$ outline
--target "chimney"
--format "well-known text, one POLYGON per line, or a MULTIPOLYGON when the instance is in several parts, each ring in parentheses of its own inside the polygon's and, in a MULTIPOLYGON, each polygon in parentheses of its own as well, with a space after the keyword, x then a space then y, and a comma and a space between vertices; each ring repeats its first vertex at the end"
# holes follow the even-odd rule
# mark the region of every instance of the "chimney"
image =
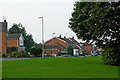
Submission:
POLYGON ((74 39, 74 36, 71 38, 74 39))
POLYGON ((5 16, 3 16, 4 22, 6 22, 6 20, 5 16))
POLYGON ((5 18, 4 21, 5 22, 0 22, 0 31, 8 33, 7 32, 7 23, 5 18))
POLYGON ((4 19, 4 22, 6 22, 6 19, 4 19))
POLYGON ((2 47, 0 46, 1 47, 0 52, 2 52, 4 54, 8 53, 7 52, 7 42, 5 41, 7 41, 6 37, 7 33, 7 23, 5 18, 4 21, 5 22, 0 22, 0 32, 2 32, 2 36, 1 34, 2 38, 2 40, 0 44, 2 44, 2 47))
POLYGON ((61 35, 58 36, 61 38, 61 35))

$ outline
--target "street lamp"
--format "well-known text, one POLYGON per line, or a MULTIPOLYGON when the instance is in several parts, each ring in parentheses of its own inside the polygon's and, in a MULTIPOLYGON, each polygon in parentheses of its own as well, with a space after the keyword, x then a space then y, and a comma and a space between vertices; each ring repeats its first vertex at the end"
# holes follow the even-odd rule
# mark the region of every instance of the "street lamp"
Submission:
MULTIPOLYGON (((52 41, 52 57, 54 54, 54 39, 52 41)), ((52 38, 54 38, 54 35, 56 33, 52 33, 52 38)))
POLYGON ((42 53, 42 57, 44 57, 44 28, 43 17, 39 17, 41 20, 42 18, 42 51, 43 49, 42 53))

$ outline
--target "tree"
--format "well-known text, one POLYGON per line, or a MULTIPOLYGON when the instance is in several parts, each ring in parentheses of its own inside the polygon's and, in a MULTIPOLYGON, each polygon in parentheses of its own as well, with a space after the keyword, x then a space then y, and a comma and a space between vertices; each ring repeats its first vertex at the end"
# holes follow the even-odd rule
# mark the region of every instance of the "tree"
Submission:
POLYGON ((24 41, 25 44, 24 44, 27 50, 30 51, 31 47, 34 46, 35 43, 32 37, 32 35, 27 34, 25 29, 22 25, 21 23, 17 24, 14 23, 12 27, 9 29, 8 33, 18 33, 23 34, 25 40, 24 41))
POLYGON ((25 29, 20 22, 19 24, 14 23, 12 27, 9 29, 8 33, 19 33, 24 35, 22 36, 26 36, 27 34, 25 29))
POLYGON ((119 63, 120 61, 120 13, 120 2, 103 2, 105 3, 99 2, 76 2, 74 6, 74 12, 72 14, 72 18, 71 18, 69 23, 70 25, 69 27, 74 31, 79 39, 82 39, 87 41, 88 42, 93 41, 91 42, 95 42, 96 45, 103 48, 105 52, 104 53, 103 60, 105 64, 114 65, 120 65, 119 63), (104 56, 108 56, 107 58, 104 56), (110 56, 108 55, 111 54, 110 56), (112 62, 111 60, 112 58, 112 62))
POLYGON ((32 35, 27 35, 23 38, 25 38, 25 46, 28 51, 30 51, 31 47, 35 45, 35 43, 32 37, 32 35))
POLYGON ((31 48, 30 51, 31 56, 33 54, 35 55, 33 56, 40 57, 42 56, 42 49, 40 48, 31 48))
POLYGON ((67 54, 73 55, 73 49, 72 45, 69 45, 67 48, 67 54))

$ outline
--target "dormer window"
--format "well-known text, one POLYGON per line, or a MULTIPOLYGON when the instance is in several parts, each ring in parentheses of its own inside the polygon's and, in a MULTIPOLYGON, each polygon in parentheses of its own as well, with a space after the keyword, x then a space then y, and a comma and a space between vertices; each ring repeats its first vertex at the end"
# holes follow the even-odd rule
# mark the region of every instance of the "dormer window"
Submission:
POLYGON ((22 41, 21 44, 23 44, 22 41))
POLYGON ((24 39, 22 35, 21 35, 19 39, 19 44, 20 46, 24 46, 24 39))

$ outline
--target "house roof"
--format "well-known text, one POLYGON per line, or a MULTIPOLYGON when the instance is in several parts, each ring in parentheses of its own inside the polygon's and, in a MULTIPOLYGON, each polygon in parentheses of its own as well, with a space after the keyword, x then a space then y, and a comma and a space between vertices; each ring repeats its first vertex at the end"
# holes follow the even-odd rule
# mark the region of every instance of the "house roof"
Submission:
MULTIPOLYGON (((68 43, 68 45, 71 44, 75 43, 75 45, 76 43, 78 47, 79 46, 81 48, 80 44, 73 38, 65 38, 67 37, 62 38, 60 35, 59 37, 55 37, 45 42, 45 43, 55 38, 60 39, 60 40, 66 42, 64 43, 68 43)), ((55 46, 55 48, 61 47, 65 49, 67 47, 60 44, 61 43, 56 43, 58 47, 55 46)), ((42 48, 42 45, 41 47, 37 45, 41 45, 39 44, 35 45, 36 48, 42 48)), ((46 47, 47 49, 48 47, 49 46, 46 47)), ((53 48, 51 48, 51 49, 52 49, 53 48)), ((50 47, 49 47, 49 48, 50 48, 50 47)))
POLYGON ((66 47, 58 43, 56 43, 57 45, 65 49, 66 47))
POLYGON ((68 43, 72 43, 69 39, 60 37, 58 37, 58 38, 67 42, 68 43))
POLYGON ((88 46, 92 44, 87 43, 83 43, 81 42, 79 43, 85 45, 83 46, 88 46))
POLYGON ((57 37, 60 39, 66 41, 69 45, 71 43, 75 43, 81 48, 80 44, 73 38, 65 38, 57 37))
POLYGON ((71 42, 75 42, 79 47, 81 45, 73 38, 69 38, 73 41, 71 42))
POLYGON ((7 34, 7 39, 20 39, 18 38, 22 35, 20 34, 7 34))

